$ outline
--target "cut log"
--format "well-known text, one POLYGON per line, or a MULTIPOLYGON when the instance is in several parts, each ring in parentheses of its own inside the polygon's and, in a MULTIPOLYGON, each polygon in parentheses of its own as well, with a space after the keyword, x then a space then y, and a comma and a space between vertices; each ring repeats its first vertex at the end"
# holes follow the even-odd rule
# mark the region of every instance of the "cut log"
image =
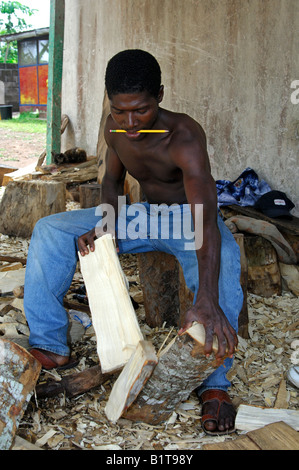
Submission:
MULTIPOLYGON (((132 404, 121 416, 134 421, 142 421, 152 425, 156 425, 168 419, 175 409, 178 404, 187 400, 191 392, 203 382, 215 369, 219 365, 216 360, 213 354, 208 358, 204 355, 205 331, 203 325, 195 324, 183 335, 175 337, 161 352, 158 356, 159 360, 151 376, 147 381, 135 400, 132 404)), ((218 348, 216 338, 213 345, 214 353, 218 348)))
POLYGON ((21 419, 31 397, 39 376, 41 369, 41 364, 30 354, 23 348, 8 340, 0 339, 0 401, 1 405, 0 414, 0 450, 6 450, 10 449, 21 419))
POLYGON ((43 217, 56 213, 65 211, 65 185, 62 183, 38 181, 16 181, 8 184, 0 204, 0 232, 7 235, 14 236, 18 236, 26 238, 31 236, 34 227, 37 221, 43 217))
POLYGON ((246 236, 244 239, 245 249, 248 265, 248 292, 265 297, 270 297, 274 295, 281 295, 281 277, 275 249, 269 241, 262 237, 258 236, 246 236))
POLYGON ((251 431, 262 427, 268 424, 280 421, 283 421, 297 431, 299 431, 299 411, 295 410, 272 408, 265 408, 254 406, 244 405, 240 405, 237 413, 235 425, 237 430, 246 431, 251 431))
POLYGON ((68 397, 74 397, 90 390, 104 383, 112 374, 102 374, 101 367, 99 366, 95 366, 81 372, 63 376, 60 381, 48 380, 47 382, 38 384, 36 390, 37 398, 52 397, 64 392, 68 397))
POLYGON ((92 183, 88 184, 84 184, 80 185, 79 189, 80 199, 80 207, 83 208, 89 208, 98 206, 101 202, 101 185, 97 183, 92 183))
POLYGON ((144 385, 151 375, 158 361, 153 345, 147 341, 140 341, 135 351, 119 376, 114 385, 105 409, 106 415, 111 422, 116 422, 120 417, 128 408, 139 394, 144 385))
POLYGON ((109 372, 122 368, 129 360, 137 345, 143 338, 129 294, 125 276, 121 267, 114 242, 111 234, 106 234, 95 241, 95 251, 83 256, 79 255, 81 270, 87 292, 92 319, 92 323, 97 337, 97 349, 103 374, 109 372))
MULTIPOLYGON (((146 323, 151 327, 161 327, 164 322, 169 326, 179 326, 180 318, 180 309, 179 264, 176 258, 172 255, 161 252, 147 252, 137 254, 140 281, 142 286, 143 294, 146 323)), ((184 286, 185 284, 184 279, 182 278, 184 286)))

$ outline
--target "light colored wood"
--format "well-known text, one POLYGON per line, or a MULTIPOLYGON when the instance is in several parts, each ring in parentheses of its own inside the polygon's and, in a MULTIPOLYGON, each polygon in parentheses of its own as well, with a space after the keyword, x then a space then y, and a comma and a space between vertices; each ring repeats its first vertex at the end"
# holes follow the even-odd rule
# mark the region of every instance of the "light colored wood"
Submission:
POLYGON ((151 374, 158 361, 153 345, 147 341, 140 341, 135 351, 119 376, 114 385, 105 409, 106 416, 110 421, 115 422, 119 419, 122 414, 132 403, 138 395, 151 374))
POLYGON ((247 431, 251 431, 262 427, 268 424, 275 423, 273 422, 283 421, 297 431, 299 431, 299 410, 264 408, 254 406, 244 405, 240 405, 236 417, 235 426, 237 430, 247 431))
POLYGON ((93 326, 97 337, 97 349, 103 374, 123 367, 129 360, 137 345, 143 338, 129 294, 126 280, 119 261, 114 242, 111 234, 106 234, 95 241, 95 251, 83 256, 79 255, 81 270, 87 292, 92 319, 93 326))

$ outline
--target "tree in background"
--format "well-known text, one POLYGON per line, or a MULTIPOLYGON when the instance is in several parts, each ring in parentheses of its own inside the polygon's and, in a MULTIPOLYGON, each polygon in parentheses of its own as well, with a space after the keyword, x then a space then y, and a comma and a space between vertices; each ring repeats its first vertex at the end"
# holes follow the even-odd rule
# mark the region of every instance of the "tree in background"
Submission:
POLYGON ((20 32, 31 27, 24 18, 25 15, 32 16, 37 10, 28 7, 17 1, 0 1, 0 6, 0 63, 18 63, 18 57, 17 42, 15 41, 8 43, 1 41, 1 35, 8 34, 12 34, 20 32))

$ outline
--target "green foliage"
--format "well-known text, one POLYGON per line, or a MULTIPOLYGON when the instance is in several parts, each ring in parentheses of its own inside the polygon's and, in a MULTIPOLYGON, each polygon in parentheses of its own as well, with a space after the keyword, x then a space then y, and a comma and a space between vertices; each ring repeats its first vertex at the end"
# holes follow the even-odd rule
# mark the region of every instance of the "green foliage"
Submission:
MULTIPOLYGON (((31 25, 27 23, 23 16, 24 15, 32 16, 37 10, 30 8, 17 1, 0 1, 0 39, 2 34, 12 34, 20 32, 31 27, 31 25)), ((0 41, 0 63, 18 63, 17 41, 14 41, 8 44, 4 41, 0 41)))

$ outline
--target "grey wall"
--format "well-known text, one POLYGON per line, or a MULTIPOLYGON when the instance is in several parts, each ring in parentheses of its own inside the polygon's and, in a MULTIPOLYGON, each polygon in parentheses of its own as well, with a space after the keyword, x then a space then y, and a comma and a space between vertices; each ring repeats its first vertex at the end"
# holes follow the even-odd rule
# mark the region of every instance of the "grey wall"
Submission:
POLYGON ((163 105, 169 109, 188 113, 202 124, 207 134, 213 175, 217 179, 234 179, 249 165, 275 189, 284 190, 297 206, 295 214, 299 215, 299 106, 291 103, 291 83, 299 77, 299 0, 70 0, 66 0, 66 19, 63 88, 63 112, 69 115, 72 123, 63 137, 63 147, 79 145, 85 148, 90 155, 95 155, 104 93, 104 76, 106 64, 110 57, 123 48, 143 48, 154 54, 161 64, 165 94, 163 105))
POLYGON ((13 112, 19 111, 19 87, 18 68, 18 64, 0 64, 0 82, 3 82, 0 86, 3 92, 4 93, 0 92, 0 101, 5 101, 0 103, 0 104, 13 105, 13 112))

